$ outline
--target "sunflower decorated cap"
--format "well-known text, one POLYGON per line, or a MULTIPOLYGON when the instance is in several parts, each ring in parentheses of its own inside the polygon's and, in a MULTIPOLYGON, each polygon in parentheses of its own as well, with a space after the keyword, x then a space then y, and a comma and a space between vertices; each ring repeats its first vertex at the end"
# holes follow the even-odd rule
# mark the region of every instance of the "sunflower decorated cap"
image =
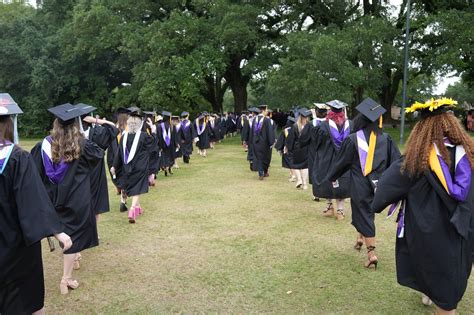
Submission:
POLYGON ((420 112, 422 117, 422 118, 439 114, 446 112, 449 109, 457 106, 458 102, 450 98, 443 97, 439 99, 433 99, 429 100, 424 103, 416 102, 409 107, 405 108, 405 112, 408 113, 420 112))

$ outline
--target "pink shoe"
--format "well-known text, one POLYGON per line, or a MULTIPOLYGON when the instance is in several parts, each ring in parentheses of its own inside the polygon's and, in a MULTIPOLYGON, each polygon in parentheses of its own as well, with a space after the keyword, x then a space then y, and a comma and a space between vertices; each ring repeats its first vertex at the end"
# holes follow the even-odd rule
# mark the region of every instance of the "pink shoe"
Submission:
POLYGON ((140 206, 136 206, 138 207, 135 207, 135 216, 137 217, 143 214, 143 210, 140 206))
POLYGON ((129 223, 134 224, 136 220, 136 209, 135 207, 131 207, 128 212, 128 215, 129 223))

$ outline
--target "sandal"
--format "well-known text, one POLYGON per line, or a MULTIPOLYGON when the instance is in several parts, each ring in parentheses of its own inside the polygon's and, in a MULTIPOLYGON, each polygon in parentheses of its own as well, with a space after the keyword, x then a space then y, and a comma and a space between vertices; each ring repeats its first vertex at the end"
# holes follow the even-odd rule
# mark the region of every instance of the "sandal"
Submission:
POLYGON ((327 205, 326 211, 325 209, 323 212, 323 216, 330 217, 334 216, 334 208, 332 202, 328 202, 327 205))
POLYGON ((374 252, 374 251, 376 247, 374 246, 369 246, 367 247, 368 259, 366 263, 365 262, 365 266, 368 270, 369 269, 372 267, 370 266, 374 266, 375 270, 377 269, 378 259, 374 252))
POLYGON ((71 278, 64 278, 64 276, 61 280, 60 285, 60 292, 63 296, 64 295, 68 294, 69 289, 73 290, 78 288, 79 287, 79 283, 75 280, 71 278))

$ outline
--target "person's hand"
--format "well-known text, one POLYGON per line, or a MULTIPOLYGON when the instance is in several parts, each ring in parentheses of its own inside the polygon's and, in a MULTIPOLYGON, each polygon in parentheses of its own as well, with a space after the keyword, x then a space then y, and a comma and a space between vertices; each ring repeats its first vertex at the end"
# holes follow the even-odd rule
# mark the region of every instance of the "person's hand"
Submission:
POLYGON ((152 133, 156 133, 156 125, 154 124, 153 123, 151 119, 152 118, 147 118, 146 122, 150 129, 151 129, 152 133))
POLYGON ((155 174, 150 174, 148 178, 149 186, 155 186, 156 182, 155 174))
POLYGON ((288 153, 288 150, 286 146, 285 146, 283 150, 283 153, 286 154, 288 153))
POLYGON ((114 167, 111 167, 110 169, 110 173, 115 176, 116 175, 116 171, 114 167))
POLYGON ((72 245, 72 241, 70 237, 70 236, 65 233, 61 232, 63 233, 55 234, 54 237, 62 244, 61 248, 62 247, 63 252, 69 249, 72 245))

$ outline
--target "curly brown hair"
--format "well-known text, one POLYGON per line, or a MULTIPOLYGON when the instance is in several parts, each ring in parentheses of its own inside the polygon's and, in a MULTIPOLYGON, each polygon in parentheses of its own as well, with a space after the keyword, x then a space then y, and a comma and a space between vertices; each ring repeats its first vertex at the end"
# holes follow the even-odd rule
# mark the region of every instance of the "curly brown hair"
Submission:
POLYGON ((462 145, 466 151, 466 155, 470 162, 472 168, 474 169, 474 140, 469 136, 453 113, 443 113, 438 115, 426 117, 417 123, 411 133, 406 145, 405 158, 401 170, 407 172, 410 176, 415 177, 420 175, 425 171, 429 169, 429 157, 433 143, 436 143, 441 155, 448 166, 452 165, 449 153, 444 143, 444 138, 447 137, 454 145, 462 145))
POLYGON ((77 121, 71 124, 67 125, 62 125, 56 118, 53 124, 53 128, 50 133, 52 138, 51 151, 53 163, 59 163, 61 160, 68 163, 73 161, 79 159, 81 152, 81 143, 84 138, 80 131, 79 125, 77 121))

